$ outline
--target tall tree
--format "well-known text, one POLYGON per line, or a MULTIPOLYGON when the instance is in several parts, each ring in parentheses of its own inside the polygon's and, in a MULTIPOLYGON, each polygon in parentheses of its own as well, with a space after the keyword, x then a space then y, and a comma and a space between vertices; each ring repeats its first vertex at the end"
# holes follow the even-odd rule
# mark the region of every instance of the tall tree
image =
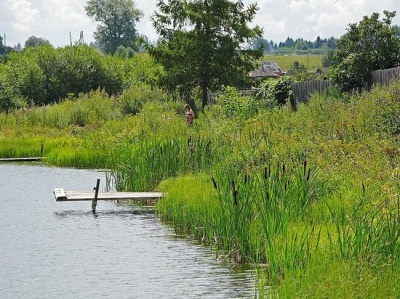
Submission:
POLYGON ((295 43, 293 39, 289 37, 287 37, 286 41, 284 43, 285 47, 291 48, 293 47, 295 43))
POLYGON ((39 37, 34 36, 30 36, 25 42, 25 48, 31 47, 35 47, 45 45, 51 46, 50 42, 47 39, 39 37))
POLYGON ((170 90, 178 90, 182 95, 188 93, 196 87, 200 87, 202 96, 202 107, 207 106, 208 90, 218 90, 222 85, 243 86, 247 80, 249 71, 253 69, 255 61, 263 55, 263 48, 252 49, 248 46, 262 37, 262 29, 257 26, 252 28, 248 25, 253 19, 258 9, 256 3, 245 7, 241 1, 234 2, 223 0, 197 0, 193 1, 185 0, 173 0, 167 1, 159 0, 157 4, 159 11, 154 14, 152 18, 154 27, 161 38, 156 45, 148 45, 148 51, 153 58, 164 66, 165 75, 160 81, 161 85, 170 90))
POLYGON ((268 40, 263 38, 260 38, 258 39, 253 43, 251 47, 254 49, 257 49, 262 47, 266 53, 267 49, 268 51, 269 44, 268 40))
POLYGON ((114 54, 116 50, 119 46, 129 47, 133 49, 136 48, 135 43, 138 36, 136 28, 136 24, 143 15, 142 11, 135 8, 135 2, 132 0, 89 0, 85 9, 89 17, 100 23, 97 27, 97 31, 94 33, 94 37, 100 47, 105 53, 114 54))
POLYGON ((320 36, 318 36, 314 44, 316 45, 314 47, 317 49, 321 47, 322 43, 320 36))
POLYGON ((369 81, 370 72, 375 70, 396 67, 400 62, 400 41, 395 35, 395 28, 390 26, 392 18, 395 18, 395 12, 384 11, 385 17, 380 21, 378 13, 373 13, 371 17, 365 16, 362 21, 349 25, 348 32, 337 41, 336 50, 334 57, 334 62, 336 65, 334 69, 334 79, 343 89, 348 91, 357 88, 363 87, 364 83, 369 81))
MULTIPOLYGON (((0 35, 0 55, 5 54, 6 50, 3 44, 3 39, 0 35)), ((1 59, 0 61, 1 63, 1 59)))
POLYGON ((334 37, 330 37, 327 41, 327 47, 330 49, 335 49, 336 47, 336 39, 334 37))

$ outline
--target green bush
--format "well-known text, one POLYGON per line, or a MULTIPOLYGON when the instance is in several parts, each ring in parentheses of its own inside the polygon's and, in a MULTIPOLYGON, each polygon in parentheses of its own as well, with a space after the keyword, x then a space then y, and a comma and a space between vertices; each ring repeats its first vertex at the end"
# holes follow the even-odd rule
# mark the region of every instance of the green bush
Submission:
POLYGON ((140 84, 125 90, 121 95, 120 95, 118 99, 122 114, 129 114, 134 115, 140 112, 144 104, 150 102, 164 101, 167 99, 167 95, 159 89, 155 88, 151 88, 148 84, 140 84))
POLYGON ((77 99, 71 97, 62 101, 57 105, 48 105, 31 110, 26 116, 31 126, 44 126, 60 128, 65 128, 72 125, 73 126, 83 127, 89 125, 94 125, 118 118, 122 116, 114 98, 110 98, 105 91, 102 91, 98 89, 87 94, 83 94, 77 99))
POLYGON ((276 106, 281 106, 286 104, 290 96, 291 92, 291 88, 290 83, 291 83, 291 79, 287 77, 282 77, 278 79, 268 79, 261 83, 260 90, 257 94, 256 98, 261 101, 266 108, 270 108, 276 106))
POLYGON ((257 111, 256 101, 252 97, 244 96, 240 96, 238 92, 235 88, 231 87, 226 87, 226 88, 223 94, 217 97, 217 102, 220 107, 222 107, 222 112, 226 118, 247 119, 255 115, 257 111))
POLYGON ((365 82, 369 82, 370 72, 374 70, 392 68, 399 64, 400 54, 400 41, 395 35, 395 29, 391 24, 392 20, 396 14, 395 10, 392 12, 384 10, 384 18, 380 19, 379 13, 374 12, 370 17, 366 16, 358 23, 349 24, 348 32, 341 37, 337 42, 337 47, 333 58, 335 66, 334 67, 333 78, 338 85, 345 91, 351 91, 355 89, 360 89, 365 86, 365 82))
POLYGON ((8 62, 3 69, 0 84, 10 86, 9 91, 8 98, 21 97, 27 100, 31 100, 35 105, 45 105, 67 97, 71 93, 76 96, 82 92, 87 92, 101 88, 105 90, 108 94, 115 94, 122 91, 123 79, 123 74, 119 72, 120 68, 115 66, 116 62, 111 62, 105 58, 93 48, 85 46, 75 46, 55 49, 49 46, 40 46, 32 48, 28 48, 21 52, 15 52, 11 54, 8 62))

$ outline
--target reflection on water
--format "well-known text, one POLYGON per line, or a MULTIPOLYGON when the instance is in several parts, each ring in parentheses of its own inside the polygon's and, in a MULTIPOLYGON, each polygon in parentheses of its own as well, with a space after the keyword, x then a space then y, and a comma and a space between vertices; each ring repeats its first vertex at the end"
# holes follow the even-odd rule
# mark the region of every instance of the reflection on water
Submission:
POLYGON ((63 218, 64 217, 77 217, 75 216, 82 217, 116 217, 121 218, 126 217, 130 217, 133 215, 144 215, 151 214, 151 215, 155 214, 155 210, 153 208, 131 207, 127 206, 125 210, 106 210, 98 211, 94 214, 90 211, 64 210, 58 211, 54 211, 53 214, 57 217, 63 218))
POLYGON ((210 250, 174 236, 171 230, 160 223, 151 207, 140 207, 125 203, 116 203, 99 200, 96 214, 91 213, 91 202, 56 202, 51 191, 57 187, 62 187, 66 190, 87 191, 92 189, 98 177, 105 182, 105 175, 99 172, 24 165, 10 165, 0 164, 0 255, 0 298, 180 298, 253 298, 253 276, 250 271, 235 273, 232 268, 217 261, 210 250))

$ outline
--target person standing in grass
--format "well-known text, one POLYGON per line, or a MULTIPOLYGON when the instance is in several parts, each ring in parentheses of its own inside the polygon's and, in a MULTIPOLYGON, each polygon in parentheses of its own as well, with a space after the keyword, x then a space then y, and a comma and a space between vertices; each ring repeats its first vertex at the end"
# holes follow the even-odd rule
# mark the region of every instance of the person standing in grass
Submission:
POLYGON ((193 121, 195 117, 195 115, 192 109, 189 104, 185 104, 184 108, 185 110, 185 115, 186 121, 188 126, 191 126, 193 123, 193 121))

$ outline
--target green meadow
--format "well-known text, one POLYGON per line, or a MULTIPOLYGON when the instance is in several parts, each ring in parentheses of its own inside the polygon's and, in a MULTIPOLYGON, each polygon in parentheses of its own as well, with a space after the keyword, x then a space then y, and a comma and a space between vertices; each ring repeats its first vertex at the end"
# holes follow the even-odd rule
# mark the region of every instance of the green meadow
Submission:
MULTIPOLYGON (((213 104, 206 106, 204 113, 199 113, 191 128, 186 125, 182 101, 144 84, 131 87, 118 96, 110 97, 102 89, 57 103, 0 114, 0 157, 37 156, 43 143, 46 164, 66 167, 106 169, 109 180, 120 191, 162 191, 168 195, 156 205, 157 214, 166 225, 171 225, 177 234, 184 235, 212 248, 217 258, 239 266, 251 267, 256 275, 256 289, 258 298, 398 298, 400 294, 399 280, 400 270, 400 148, 399 144, 400 122, 400 82, 396 81, 386 87, 376 87, 370 92, 352 95, 333 92, 322 95, 314 94, 308 104, 299 104, 295 112, 288 106, 268 108, 251 96, 240 96, 236 90, 230 89, 213 104)), ((319 61, 310 54, 310 67, 320 67, 319 61)), ((281 61, 274 60, 286 71, 288 56, 281 61)))
POLYGON ((263 60, 276 62, 284 72, 287 72, 288 70, 293 68, 293 64, 297 61, 299 64, 303 65, 310 71, 314 71, 314 72, 318 69, 323 67, 323 55, 319 54, 304 54, 302 55, 264 55, 263 60))

